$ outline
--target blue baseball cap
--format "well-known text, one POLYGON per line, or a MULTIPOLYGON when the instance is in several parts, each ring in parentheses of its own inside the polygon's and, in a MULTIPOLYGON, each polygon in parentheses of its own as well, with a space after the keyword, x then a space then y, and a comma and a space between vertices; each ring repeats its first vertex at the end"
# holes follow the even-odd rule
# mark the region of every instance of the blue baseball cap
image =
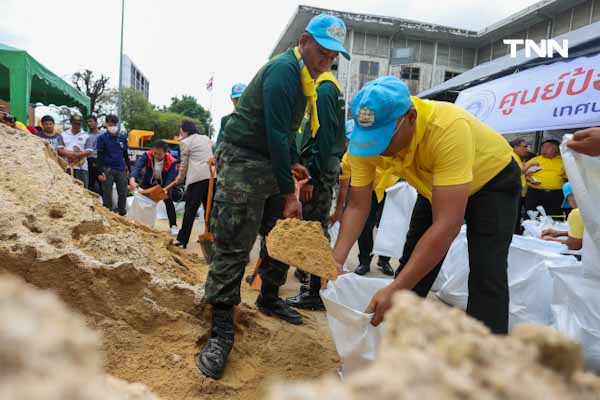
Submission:
POLYGON ((317 42, 321 46, 328 50, 341 53, 347 60, 350 60, 350 55, 347 50, 343 47, 347 31, 345 24, 341 19, 332 15, 325 14, 321 14, 312 18, 306 28, 306 32, 310 33, 317 42))
POLYGON ((409 89, 403 81, 393 76, 385 76, 369 82, 355 95, 351 102, 351 110, 354 117, 355 125, 350 138, 349 150, 352 155, 361 156, 373 156, 381 154, 388 146, 394 133, 398 119, 409 111, 412 105, 409 89))
POLYGON ((350 137, 354 128, 355 124, 354 120, 352 118, 351 120, 347 120, 345 124, 345 134, 348 139, 350 139, 350 137))
POLYGON ((243 93, 247 86, 246 84, 242 83, 237 83, 233 85, 231 91, 231 96, 229 96, 233 99, 241 97, 242 93, 243 93))
POLYGON ((563 185, 562 192, 563 190, 564 199, 561 208, 567 209, 572 207, 568 201, 568 196, 573 194, 572 185, 568 182, 563 185))

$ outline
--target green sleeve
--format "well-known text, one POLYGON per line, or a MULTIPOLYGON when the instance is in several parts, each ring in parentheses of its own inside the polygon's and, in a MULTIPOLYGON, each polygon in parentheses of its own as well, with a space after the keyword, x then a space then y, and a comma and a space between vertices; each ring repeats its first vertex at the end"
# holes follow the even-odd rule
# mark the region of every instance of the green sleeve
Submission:
POLYGON ((329 82, 323 82, 317 90, 318 97, 317 104, 317 110, 319 119, 320 127, 315 138, 315 141, 311 148, 307 167, 314 182, 318 185, 327 165, 328 160, 331 156, 332 149, 334 145, 339 125, 337 105, 338 103, 338 92, 333 83, 329 82))
POLYGON ((274 174, 278 183, 280 193, 285 194, 294 193, 295 187, 291 172, 292 155, 293 151, 290 144, 292 120, 296 102, 303 98, 297 71, 289 64, 279 64, 275 63, 265 73, 263 83, 264 122, 274 174))

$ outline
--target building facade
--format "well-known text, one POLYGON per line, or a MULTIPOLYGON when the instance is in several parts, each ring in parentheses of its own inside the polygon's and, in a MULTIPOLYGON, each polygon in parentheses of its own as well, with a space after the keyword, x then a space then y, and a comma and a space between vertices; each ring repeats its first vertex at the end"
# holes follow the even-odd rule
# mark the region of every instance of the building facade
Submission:
POLYGON ((141 71, 133 62, 127 55, 123 55, 122 78, 122 86, 125 88, 132 88, 142 93, 148 100, 149 94, 149 82, 145 75, 141 71))
POLYGON ((275 46, 272 55, 277 54, 297 44, 297 40, 311 18, 322 13, 332 14, 344 20, 348 30, 345 46, 352 55, 351 62, 340 56, 336 74, 349 100, 367 82, 380 76, 391 75, 404 79, 413 94, 417 94, 457 76, 474 67, 507 55, 510 47, 503 43, 503 39, 548 39, 580 28, 600 20, 600 0, 543 0, 478 32, 470 30, 439 25, 405 19, 344 12, 305 6, 299 7, 275 46))

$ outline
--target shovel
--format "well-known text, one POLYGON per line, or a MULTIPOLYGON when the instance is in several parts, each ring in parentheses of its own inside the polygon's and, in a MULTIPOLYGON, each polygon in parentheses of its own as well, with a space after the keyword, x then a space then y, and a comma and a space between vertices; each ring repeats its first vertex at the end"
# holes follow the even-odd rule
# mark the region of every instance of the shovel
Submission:
POLYGON ((213 243, 214 241, 214 235, 210 232, 209 225, 209 220, 211 212, 212 206, 213 195, 214 187, 215 165, 214 160, 210 159, 208 163, 210 174, 209 186, 208 190, 207 205, 205 212, 205 228, 204 233, 199 236, 200 247, 204 258, 209 265, 212 261, 214 253, 213 243))
MULTIPOLYGON (((252 274, 246 277, 246 281, 252 289, 256 290, 260 290, 262 282, 259 273, 259 268, 262 263, 262 259, 260 256, 257 261, 253 270, 252 274)), ((299 200, 300 189, 309 179, 305 179, 298 181, 295 176, 293 176, 295 185, 295 195, 299 200)))
POLYGON ((178 181, 174 181, 163 188, 159 185, 153 186, 147 189, 142 190, 140 193, 141 194, 152 199, 153 201, 157 203, 161 201, 169 198, 168 191, 176 185, 178 181))

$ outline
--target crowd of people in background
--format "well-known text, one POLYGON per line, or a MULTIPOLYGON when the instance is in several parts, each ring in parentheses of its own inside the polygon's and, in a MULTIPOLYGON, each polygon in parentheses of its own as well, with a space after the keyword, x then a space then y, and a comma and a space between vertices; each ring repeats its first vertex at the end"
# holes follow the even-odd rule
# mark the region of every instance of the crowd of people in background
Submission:
MULTIPOLYGON (((171 152, 166 142, 159 139, 154 141, 151 148, 142 155, 133 166, 130 159, 127 136, 121 132, 119 120, 116 115, 107 115, 104 119, 104 127, 100 126, 97 115, 91 114, 85 120, 88 130, 83 130, 83 118, 79 115, 74 115, 69 118, 70 127, 62 132, 57 128, 54 118, 50 115, 46 115, 41 118, 41 126, 33 129, 23 129, 45 141, 58 157, 64 160, 66 164, 65 172, 81 182, 82 186, 98 195, 105 207, 123 216, 127 214, 127 196, 138 189, 147 189, 158 184, 164 188, 174 182, 185 187, 185 196, 186 204, 182 228, 178 230, 175 206, 173 201, 175 188, 170 189, 165 203, 171 234, 177 237, 176 245, 186 247, 190 237, 194 220, 201 203, 206 209, 209 177, 208 160, 213 158, 213 143, 206 135, 202 135, 194 123, 189 120, 182 121, 179 136, 181 140, 176 158, 171 152)), ((18 129, 11 116, 0 109, 0 123, 18 129)))

